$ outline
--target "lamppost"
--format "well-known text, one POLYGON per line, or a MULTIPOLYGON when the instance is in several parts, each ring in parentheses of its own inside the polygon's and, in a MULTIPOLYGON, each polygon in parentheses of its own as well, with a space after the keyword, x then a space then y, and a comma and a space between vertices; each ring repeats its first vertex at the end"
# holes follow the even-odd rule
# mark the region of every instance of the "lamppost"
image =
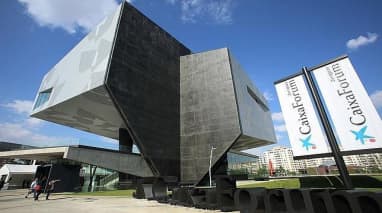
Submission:
POLYGON ((213 146, 211 146, 210 155, 209 170, 209 184, 211 188, 212 186, 212 178, 211 174, 212 160, 213 150, 217 149, 213 146))

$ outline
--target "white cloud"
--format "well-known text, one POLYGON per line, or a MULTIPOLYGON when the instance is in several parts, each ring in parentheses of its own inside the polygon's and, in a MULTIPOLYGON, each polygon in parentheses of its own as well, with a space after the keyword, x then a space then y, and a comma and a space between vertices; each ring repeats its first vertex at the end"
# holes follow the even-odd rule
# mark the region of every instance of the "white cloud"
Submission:
POLYGON ((367 33, 367 36, 360 35, 359 37, 351 39, 346 43, 347 48, 351 50, 355 50, 362 46, 364 46, 373 43, 377 40, 378 36, 378 34, 374 33, 367 33))
POLYGON ((13 116, 17 121, 8 122, 4 122, 0 123, 0 141, 4 141, 24 144, 36 146, 54 146, 63 145, 78 144, 78 139, 67 137, 56 137, 48 136, 38 133, 39 128, 42 127, 43 121, 39 119, 29 117, 29 114, 32 109, 33 101, 27 100, 14 100, 12 102, 0 105, 4 108, 9 109, 13 112, 14 116, 13 116))
POLYGON ((0 123, 0 141, 3 141, 19 143, 27 145, 38 146, 54 146, 63 145, 78 144, 78 139, 67 137, 53 137, 40 134, 34 131, 27 128, 22 124, 12 123, 0 123))
POLYGON ((26 7, 26 12, 41 26, 45 26, 53 28, 61 28, 70 33, 75 33, 79 31, 84 31, 88 32, 106 16, 114 10, 115 10, 119 3, 114 0, 96 0, 98 1, 90 0, 17 0, 26 7))
POLYGON ((8 103, 2 104, 0 106, 1 106, 10 110, 14 113, 18 114, 19 118, 20 116, 22 120, 21 124, 27 127, 34 128, 41 126, 43 122, 43 120, 38 119, 29 117, 29 115, 32 110, 33 105, 33 101, 27 100, 12 100, 14 101, 8 103))
POLYGON ((287 130, 285 125, 283 124, 281 125, 275 125, 274 127, 276 132, 283 133, 281 132, 286 132, 287 130))
POLYGON ((28 127, 34 128, 39 127, 44 123, 44 121, 40 119, 29 117, 31 118, 27 118, 25 121, 25 125, 28 127))
POLYGON ((232 10, 231 12, 232 6, 232 0, 225 0, 219 1, 213 0, 207 5, 208 11, 207 9, 208 12, 217 23, 224 24, 228 24, 232 23, 232 10))
POLYGON ((102 141, 107 143, 114 144, 118 145, 119 143, 120 142, 114 139, 102 136, 99 136, 99 137, 102 141))
POLYGON ((275 100, 274 99, 273 94, 267 91, 266 90, 263 94, 263 95, 268 102, 275 100))
POLYGON ((278 142, 279 141, 283 138, 284 138, 284 136, 280 134, 276 134, 276 138, 278 142))
POLYGON ((286 126, 284 122, 285 122, 283 116, 282 112, 276 112, 271 114, 273 122, 278 124, 274 125, 274 128, 276 132, 276 136, 278 141, 282 139, 285 132, 287 132, 286 126))
POLYGON ((370 95, 370 97, 373 103, 377 109, 380 108, 382 108, 382 90, 378 90, 376 91, 370 95))
POLYGON ((233 5, 232 0, 166 0, 169 4, 175 5, 176 3, 180 3, 182 16, 181 17, 182 21, 186 23, 195 23, 202 20, 207 22, 211 21, 218 24, 228 24, 232 23, 232 9, 233 5))
POLYGON ((284 120, 282 112, 274 112, 276 113, 272 113, 271 117, 272 115, 272 120, 275 122, 284 122, 284 120))
POLYGON ((33 101, 25 100, 15 100, 9 103, 3 104, 1 106, 8 108, 15 112, 19 114, 24 114, 22 113, 29 114, 31 112, 33 105, 33 101))

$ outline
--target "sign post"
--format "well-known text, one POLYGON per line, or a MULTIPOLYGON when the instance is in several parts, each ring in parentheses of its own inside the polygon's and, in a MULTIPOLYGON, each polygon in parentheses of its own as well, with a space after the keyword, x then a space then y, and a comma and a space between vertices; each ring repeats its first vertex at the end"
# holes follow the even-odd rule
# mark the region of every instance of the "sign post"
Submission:
POLYGON ((312 95, 315 104, 318 111, 319 116, 322 122, 324 129, 325 132, 328 138, 328 141, 331 148, 332 152, 334 158, 342 180, 343 180, 344 186, 348 189, 352 189, 353 187, 349 174, 342 156, 334 134, 333 129, 332 129, 328 118, 324 108, 317 89, 313 81, 311 74, 305 66, 302 70, 304 76, 308 84, 308 87, 312 95))
POLYGON ((382 151, 382 122, 363 85, 349 59, 348 56, 345 55, 312 68, 303 67, 302 71, 281 80, 275 82, 276 91, 279 99, 290 141, 295 159, 311 158, 329 156, 333 156, 335 161, 345 188, 352 190, 353 186, 342 155, 378 152, 382 151))

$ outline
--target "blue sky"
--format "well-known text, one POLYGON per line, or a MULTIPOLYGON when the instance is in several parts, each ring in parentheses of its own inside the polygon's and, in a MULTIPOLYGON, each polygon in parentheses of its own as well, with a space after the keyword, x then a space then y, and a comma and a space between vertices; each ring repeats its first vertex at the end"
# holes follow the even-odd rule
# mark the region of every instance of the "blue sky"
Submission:
MULTIPOLYGON (((380 114, 382 114, 382 87, 381 83, 382 69, 382 1, 376 0, 359 1, 299 0, 284 1, 278 0, 256 0, 252 1, 236 0, 133 0, 132 4, 192 50, 197 52, 224 47, 229 47, 235 57, 241 64, 255 84, 267 96, 273 116, 279 145, 289 146, 288 140, 273 82, 300 70, 302 66, 313 66, 343 54, 348 54, 360 77, 380 114)), ((112 0, 1 0, 0 5, 0 127, 0 140, 35 145, 85 144, 110 148, 116 148, 116 141, 62 126, 27 117, 44 74, 66 54, 96 24, 116 7, 119 2, 112 0)), ((257 154, 270 146, 250 151, 257 154)))

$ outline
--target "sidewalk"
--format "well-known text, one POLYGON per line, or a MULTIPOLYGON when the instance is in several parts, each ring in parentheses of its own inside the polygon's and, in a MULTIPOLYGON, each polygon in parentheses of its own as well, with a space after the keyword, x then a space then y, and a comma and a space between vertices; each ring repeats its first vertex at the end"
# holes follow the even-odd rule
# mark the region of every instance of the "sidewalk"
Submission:
POLYGON ((201 212, 221 212, 219 211, 202 210, 200 209, 183 207, 179 206, 174 206, 166 204, 161 204, 155 201, 151 201, 122 197, 110 197, 88 196, 83 196, 52 194, 49 200, 45 200, 44 194, 41 195, 39 201, 34 201, 32 197, 26 199, 24 198, 26 190, 10 190, 8 191, 0 191, 0 211, 3 213, 26 213, 24 212, 33 213, 33 212, 40 213, 75 213, 79 212, 98 213, 117 213, 121 212, 128 213, 180 213, 187 212, 185 213, 201 212))

